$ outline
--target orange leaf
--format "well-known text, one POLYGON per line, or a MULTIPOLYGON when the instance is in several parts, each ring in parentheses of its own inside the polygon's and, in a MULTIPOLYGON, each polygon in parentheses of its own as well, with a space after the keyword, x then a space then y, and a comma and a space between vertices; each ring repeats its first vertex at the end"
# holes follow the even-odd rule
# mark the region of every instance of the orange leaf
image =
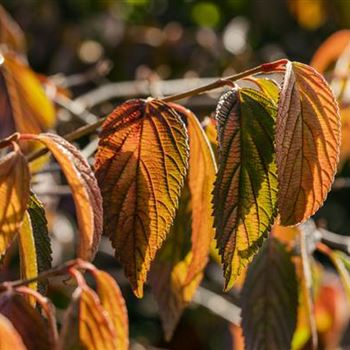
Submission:
POLYGON ((73 301, 66 315, 62 329, 60 339, 59 350, 68 349, 100 350, 120 350, 116 343, 116 334, 109 318, 102 306, 96 293, 88 287, 84 286, 76 289, 73 295, 73 301))
POLYGON ((288 62, 282 87, 277 118, 276 139, 276 147, 279 185, 278 202, 282 225, 293 225, 304 221, 316 212, 323 203, 334 179, 338 160, 340 140, 340 118, 335 98, 324 78, 312 68, 304 64, 293 62, 288 62))
POLYGON ((126 350, 129 348, 128 329, 128 316, 126 307, 124 299, 120 290, 117 284, 113 278, 107 273, 101 270, 93 269, 92 272, 96 280, 97 284, 97 292, 101 302, 102 306, 108 314, 110 319, 114 326, 115 332, 116 334, 115 339, 118 346, 118 350, 126 350))
POLYGON ((104 230, 109 235, 116 252, 116 257, 123 264, 126 274, 129 279, 135 294, 140 298, 143 294, 143 286, 152 260, 168 233, 172 224, 186 173, 188 157, 188 146, 186 129, 178 114, 165 103, 159 100, 130 100, 118 107, 109 116, 104 124, 95 163, 96 175, 100 185, 104 201, 104 230))
POLYGON ((3 350, 26 350, 26 348, 20 336, 9 320, 5 317, 0 314, 0 349, 3 350))
POLYGON ((49 350, 53 348, 50 339, 47 326, 40 314, 22 297, 12 292, 5 292, 0 295, 0 313, 9 319, 21 337, 28 350, 49 350))
POLYGON ((346 29, 345 30, 341 30, 334 33, 325 40, 317 50, 312 58, 310 65, 315 68, 318 72, 324 73, 331 64, 336 61, 343 52, 350 44, 350 30, 346 29))
POLYGON ((208 140, 196 116, 189 110, 179 105, 171 104, 173 108, 186 117, 189 138, 190 152, 188 178, 189 187, 191 195, 192 219, 192 233, 191 237, 192 245, 192 257, 190 266, 188 268, 188 275, 185 282, 188 283, 198 274, 202 273, 208 261, 208 256, 211 242, 214 237, 214 221, 212 213, 212 194, 217 171, 216 164, 212 150, 208 140))
POLYGON ((39 135, 35 138, 41 142, 49 149, 56 159, 65 175, 72 191, 72 195, 75 203, 79 227, 79 237, 78 256, 85 260, 92 260, 98 248, 99 241, 102 234, 102 199, 98 185, 93 173, 89 165, 78 149, 58 135, 48 133, 39 135))
POLYGON ((29 197, 29 186, 30 178, 28 165, 17 144, 14 144, 14 150, 7 154, 4 158, 0 160, 0 256, 3 255, 13 240, 18 231, 23 220, 29 197))
POLYGON ((26 50, 26 44, 24 34, 20 27, 18 25, 0 4, 0 44, 6 45, 6 47, 19 53, 24 53, 26 50))
POLYGON ((0 132, 0 138, 7 136, 15 131, 36 134, 53 127, 55 123, 55 111, 53 105, 45 94, 40 82, 34 73, 21 58, 10 52, 0 52, 0 60, 2 61, 0 67, 0 84, 1 88, 0 99, 0 121, 3 126, 0 132))

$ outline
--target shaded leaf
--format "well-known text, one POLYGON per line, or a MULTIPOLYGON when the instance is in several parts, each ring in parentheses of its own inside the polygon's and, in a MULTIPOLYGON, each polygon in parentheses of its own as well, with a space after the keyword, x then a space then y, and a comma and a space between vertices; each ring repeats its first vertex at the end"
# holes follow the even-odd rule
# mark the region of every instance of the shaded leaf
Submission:
POLYGON ((186 173, 188 157, 188 146, 186 129, 178 114, 165 103, 159 100, 130 100, 116 108, 113 113, 109 115, 103 126, 96 159, 95 168, 104 201, 104 230, 110 236, 117 258, 123 265, 135 294, 140 298, 143 294, 143 286, 152 260, 168 233, 172 224, 186 173))
POLYGON ((224 274, 226 282, 226 289, 231 288, 236 278, 251 259, 261 245, 268 233, 276 215, 277 179, 274 149, 274 134, 276 110, 275 104, 261 93, 251 89, 232 89, 222 96, 218 104, 216 117, 218 121, 219 167, 214 193, 214 209, 217 245, 224 265, 224 274))
POLYGON ((92 271, 97 283, 97 292, 101 302, 103 308, 108 314, 110 319, 114 326, 114 329, 116 334, 115 339, 117 346, 118 350, 127 350, 129 346, 128 315, 124 299, 120 290, 117 284, 113 278, 107 273, 103 271, 96 269, 92 271))
POLYGON ((49 149, 56 159, 67 179, 72 191, 72 195, 75 203, 79 228, 79 236, 78 257, 87 260, 92 260, 96 253, 102 232, 102 200, 99 188, 97 182, 90 166, 77 148, 61 137, 57 135, 48 133, 39 135, 35 138, 40 141, 49 149))
POLYGON ((72 303, 66 314, 60 337, 60 342, 59 349, 64 350, 82 349, 87 350, 115 350, 119 349, 115 340, 116 334, 109 318, 102 306, 95 292, 87 286, 83 287, 79 287, 74 291, 72 303))
POLYGON ((28 350, 51 350, 53 344, 51 344, 47 326, 42 317, 24 298, 11 292, 5 292, 0 295, 0 313, 2 314, 10 320, 14 327, 20 335, 24 343, 28 350))
POLYGON ((245 347, 247 350, 254 349, 267 349, 272 350, 287 349, 291 349, 291 343, 297 320, 298 294, 298 287, 295 269, 291 259, 291 254, 287 252, 286 248, 274 238, 270 238, 263 246, 259 253, 248 268, 247 276, 241 293, 242 309, 242 325, 245 341, 245 347))
POLYGON ((22 53, 26 52, 26 44, 24 34, 20 27, 6 11, 0 4, 0 44, 6 45, 8 49, 11 49, 17 52, 22 53))
POLYGON ((279 185, 278 204, 282 225, 293 225, 304 221, 316 212, 323 203, 334 179, 338 160, 340 140, 340 119, 337 104, 333 94, 325 80, 312 68, 301 63, 287 62, 286 69, 280 99, 277 119, 276 134, 276 147, 279 185))
POLYGON ((0 139, 16 131, 23 133, 30 133, 37 134, 48 129, 53 127, 55 123, 55 111, 53 105, 46 95, 39 81, 34 73, 21 58, 10 52, 0 52, 0 58, 3 62, 0 66, 0 86, 1 90, 0 97, 0 120, 2 127, 0 131, 0 139))
POLYGON ((0 314, 0 349, 3 350, 26 350, 26 348, 19 334, 8 319, 0 314))
MULTIPOLYGON (((52 254, 50 241, 44 207, 38 198, 32 193, 29 200, 27 212, 25 219, 20 230, 19 239, 19 244, 21 267, 21 279, 30 279, 42 272, 50 269, 52 260, 51 254, 52 254)), ((34 289, 38 289, 41 293, 45 293, 45 282, 34 282, 28 285, 34 289)))
POLYGON ((14 144, 14 150, 7 154, 4 158, 0 160, 0 257, 4 254, 18 232, 18 231, 23 220, 29 197, 29 186, 30 178, 28 165, 23 155, 16 144, 14 144))

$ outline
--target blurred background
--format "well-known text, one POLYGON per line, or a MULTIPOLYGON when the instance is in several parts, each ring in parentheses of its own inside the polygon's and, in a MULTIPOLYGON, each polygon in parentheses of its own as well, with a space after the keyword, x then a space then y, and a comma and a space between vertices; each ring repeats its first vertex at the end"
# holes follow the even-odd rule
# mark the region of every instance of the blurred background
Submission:
MULTIPOLYGON (((292 60, 309 63, 315 51, 325 39, 338 30, 350 27, 350 0, 237 0, 215 1, 126 0, 122 1, 103 0, 1 0, 2 4, 19 24, 26 35, 29 63, 36 72, 51 76, 64 87, 69 89, 71 97, 75 97, 97 116, 103 116, 110 112, 117 103, 130 97, 153 95, 160 96, 186 90, 213 78, 233 74, 262 63, 286 57, 292 60), (95 90, 99 87, 107 87, 107 90, 95 90), (107 92, 111 98, 102 98, 107 92), (164 79, 171 82, 163 84, 164 79)), ((138 300, 133 296, 120 268, 114 258, 108 242, 103 241, 95 263, 114 275, 122 286, 129 312, 132 350, 151 349, 240 349, 238 331, 228 320, 212 313, 197 300, 185 311, 171 343, 165 343, 155 302, 148 290, 143 300, 138 300)), ((53 223, 50 228, 53 236, 54 264, 73 256, 72 241, 75 229, 74 206, 68 190, 56 186, 64 181, 55 174, 51 180, 46 177, 44 188, 36 190, 52 208, 53 223), (49 193, 54 188, 62 189, 61 193, 49 193)), ((325 206, 318 213, 316 219, 318 224, 340 234, 350 234, 350 188, 347 179, 350 175, 348 160, 344 159, 338 176, 345 181, 330 194, 325 206)), ((341 289, 334 279, 330 265, 320 256, 319 259, 326 267, 328 288, 320 298, 328 301, 320 304, 324 329, 332 334, 341 320, 342 331, 346 326, 348 318, 341 319, 338 309, 344 307, 341 289)), ((79 110, 74 116, 64 108, 59 113, 58 133, 63 134, 77 128, 94 118, 79 110)), ((202 120, 214 110, 218 95, 213 93, 185 101, 202 120)), ((216 262, 210 262, 203 284, 205 288, 222 295, 222 271, 216 262)), ((59 286, 52 286, 49 292, 59 309, 63 310, 69 301, 69 294, 65 294, 59 286)), ((223 297, 228 301, 238 305, 238 292, 234 290, 223 297)), ((90 139, 82 139, 80 145, 89 154, 90 139)), ((350 344, 342 334, 344 347, 350 344)), ((215 306, 226 308, 220 301, 215 306)))

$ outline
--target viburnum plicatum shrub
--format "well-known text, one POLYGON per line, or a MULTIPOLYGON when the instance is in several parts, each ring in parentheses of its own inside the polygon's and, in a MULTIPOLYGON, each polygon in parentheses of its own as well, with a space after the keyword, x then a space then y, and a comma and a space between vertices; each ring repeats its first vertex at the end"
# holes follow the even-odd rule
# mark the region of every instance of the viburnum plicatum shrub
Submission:
MULTIPOLYGON (((182 312, 192 299, 202 279, 213 239, 221 259, 226 290, 232 289, 239 275, 245 274, 241 295, 242 323, 246 349, 289 349, 296 328, 298 304, 303 290, 310 318, 310 330, 314 333, 312 317, 313 302, 310 287, 310 264, 305 233, 298 225, 308 220, 322 205, 331 187, 337 167, 340 143, 340 118, 336 99, 326 81, 316 70, 305 64, 283 60, 265 64, 194 90, 160 99, 154 98, 129 100, 120 105, 106 118, 77 130, 65 137, 47 131, 55 124, 55 107, 45 92, 45 87, 55 87, 49 79, 35 74, 27 64, 24 34, 1 8, 0 53, 1 121, 0 200, 0 254, 3 259, 12 243, 18 240, 21 279, 17 281, 3 281, 0 288, 0 349, 128 349, 128 320, 124 300, 114 278, 91 265, 103 233, 109 237, 117 259, 123 267, 135 295, 142 299, 145 282, 149 283, 158 304, 166 339, 170 339, 182 312), (41 167, 39 160, 47 151, 55 158, 70 186, 76 209, 79 237, 75 260, 51 268, 51 250, 44 207, 31 188, 31 173, 41 167), (229 86, 218 102, 215 115, 206 133, 195 115, 174 101, 223 86, 229 86), (50 276, 69 276, 76 281, 76 288, 58 335, 54 309, 45 295, 50 276), (102 124, 93 170, 79 150, 71 142, 98 129, 102 124), (283 238, 285 226, 292 226, 293 238, 283 238), (88 286, 85 277, 88 273, 96 282, 95 290, 88 286)), ((321 244, 319 249, 332 258, 346 283, 349 279, 345 267, 345 258, 321 244)), ((56 94, 66 93, 56 89, 56 94)))

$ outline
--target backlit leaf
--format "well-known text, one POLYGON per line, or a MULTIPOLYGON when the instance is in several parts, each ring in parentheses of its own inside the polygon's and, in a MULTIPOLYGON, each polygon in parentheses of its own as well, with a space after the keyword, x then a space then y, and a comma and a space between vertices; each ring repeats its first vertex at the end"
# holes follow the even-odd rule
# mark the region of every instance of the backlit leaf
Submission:
POLYGON ((108 314, 110 319, 114 326, 115 334, 116 332, 115 341, 116 341, 118 350, 128 350, 129 346, 128 323, 128 316, 126 307, 124 299, 120 290, 117 284, 113 278, 107 273, 103 271, 97 269, 92 271, 97 283, 97 293, 100 299, 102 305, 105 310, 108 314))
POLYGON ((92 350, 118 350, 116 339, 116 334, 109 318, 102 306, 95 292, 87 286, 83 287, 79 287, 74 291, 72 304, 66 314, 60 337, 60 350, 73 350, 77 349, 92 350))
POLYGON ((135 294, 140 298, 143 294, 143 286, 152 260, 168 233, 172 224, 186 173, 188 158, 188 145, 186 129, 178 114, 165 103, 159 100, 130 100, 115 109, 113 113, 109 115, 103 126, 95 165, 96 175, 100 185, 104 203, 104 230, 110 236, 117 258, 123 265, 135 294))
POLYGON ((215 233, 214 228, 214 220, 212 214, 212 194, 217 171, 216 164, 212 150, 204 131, 195 115, 190 111, 179 105, 171 104, 174 109, 183 115, 186 119, 189 138, 190 151, 188 177, 188 181, 191 198, 192 220, 192 232, 191 236, 192 248, 191 247, 192 255, 191 263, 188 269, 188 275, 186 281, 188 283, 198 274, 202 273, 207 263, 210 245, 215 233))
POLYGON ((286 248, 274 238, 270 238, 263 246, 259 253, 248 268, 247 276, 241 293, 242 307, 242 326, 244 334, 246 350, 255 349, 291 349, 291 343, 297 320, 298 294, 298 287, 295 269, 291 259, 291 254, 287 252, 286 248))
POLYGON ((53 348, 49 337, 48 328, 41 315, 22 297, 12 292, 5 292, 0 295, 0 313, 2 314, 10 320, 14 327, 20 335, 24 343, 28 350, 49 350, 53 348))
POLYGON ((102 200, 99 188, 97 182, 90 166, 77 148, 61 137, 57 135, 48 133, 39 135, 35 138, 40 141, 49 149, 56 159, 67 179, 72 191, 72 195, 75 203, 79 228, 79 236, 78 257, 87 260, 92 260, 96 253, 102 232, 102 200))
POLYGON ((6 45, 6 47, 20 53, 24 53, 26 50, 26 44, 23 31, 21 29, 18 25, 0 4, 0 44, 6 45))
POLYGON ((0 314, 0 349, 3 350, 26 350, 26 348, 19 334, 13 326, 12 324, 7 318, 0 314))
POLYGON ((30 133, 37 134, 48 129, 53 127, 55 123, 55 113, 54 106, 47 97, 39 81, 34 73, 21 58, 10 52, 0 52, 0 61, 2 61, 0 65, 0 121, 2 126, 0 130, 0 139, 16 131, 23 133, 30 133))
POLYGON ((275 120, 277 109, 274 102, 267 98, 260 92, 250 89, 232 89, 221 97, 217 109, 219 152, 219 167, 214 194, 214 208, 217 244, 224 266, 224 274, 226 281, 226 289, 231 288, 242 267, 246 266, 261 245, 268 233, 276 215, 277 179, 274 149, 274 138, 275 120))
MULTIPOLYGON (((24 221, 21 227, 19 237, 19 245, 21 268, 21 278, 28 279, 35 277, 40 273, 51 268, 52 255, 48 230, 47 225, 47 221, 45 215, 45 211, 42 204, 34 194, 31 194, 28 205, 27 213, 24 221)), ((41 282, 34 282, 28 285, 36 290, 38 288, 41 293, 45 293, 45 283, 41 282)))
POLYGON ((288 62, 286 69, 280 97, 276 130, 276 146, 279 184, 278 204, 282 225, 293 225, 304 221, 316 212, 323 203, 334 179, 338 160, 340 140, 340 119, 337 104, 333 94, 323 77, 312 68, 304 64, 293 62, 288 62))
POLYGON ((0 257, 4 254, 18 232, 21 224, 23 220, 29 196, 29 184, 30 178, 28 165, 23 155, 16 144, 15 149, 0 160, 0 257))

